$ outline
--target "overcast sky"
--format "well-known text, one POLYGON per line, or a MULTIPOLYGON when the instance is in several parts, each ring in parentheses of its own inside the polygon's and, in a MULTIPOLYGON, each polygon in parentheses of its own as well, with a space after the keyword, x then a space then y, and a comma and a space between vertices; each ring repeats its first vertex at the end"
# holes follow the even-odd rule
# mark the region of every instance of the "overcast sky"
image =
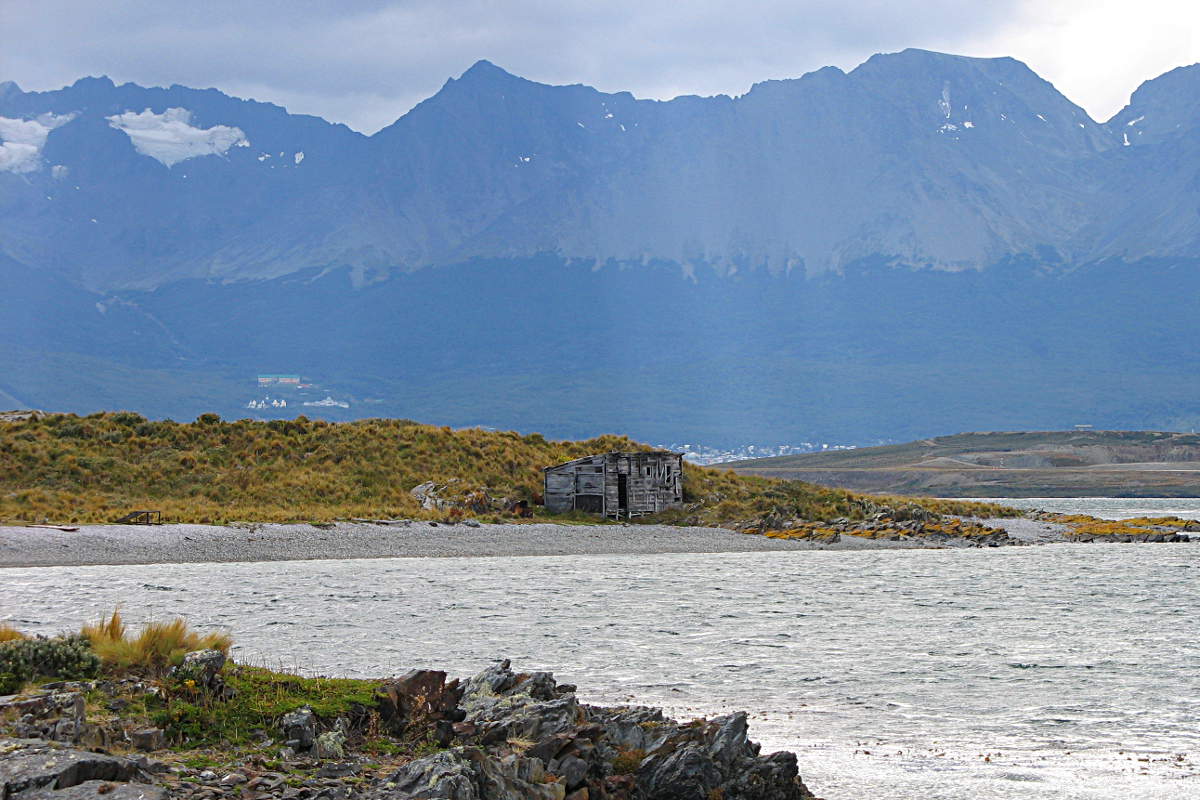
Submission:
POLYGON ((280 104, 295 112, 316 114, 369 133, 391 122, 482 57, 516 74, 545 83, 585 83, 606 91, 630 90, 639 97, 668 98, 682 94, 743 94, 757 80, 797 76, 829 64, 849 70, 873 54, 917 47, 974 56, 1013 56, 1025 62, 1095 118, 1105 120, 1122 107, 1138 84, 1177 66, 1200 62, 1200 1, 1187 0, 764 0, 759 2, 620 0, 338 0, 237 0, 0 0, 0 80, 15 80, 24 90, 59 88, 84 75, 106 74, 118 82, 219 88, 227 93, 280 104))

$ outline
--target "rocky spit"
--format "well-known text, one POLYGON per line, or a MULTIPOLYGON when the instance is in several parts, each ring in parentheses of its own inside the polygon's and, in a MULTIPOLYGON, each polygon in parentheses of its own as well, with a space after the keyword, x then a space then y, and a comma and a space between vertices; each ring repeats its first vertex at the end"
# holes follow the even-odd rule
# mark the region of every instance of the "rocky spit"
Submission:
POLYGON ((382 520, 311 524, 248 523, 226 526, 192 524, 136 525, 77 525, 77 530, 0 526, 0 567, 79 566, 83 565, 274 561, 406 557, 463 557, 734 552, 809 549, 808 543, 779 541, 718 528, 659 525, 572 525, 541 523, 483 524, 469 520, 455 525, 408 520, 382 520))
MULTIPOLYGON (((680 724, 649 707, 595 707, 578 702, 573 685, 558 684, 547 672, 516 673, 505 660, 464 681, 447 680, 444 672, 421 670, 379 683, 375 708, 322 720, 306 706, 282 715, 274 730, 256 731, 257 747, 228 754, 192 751, 163 730, 120 718, 90 722, 84 697, 109 696, 108 708, 119 708, 131 694, 159 692, 153 683, 134 680, 54 683, 29 694, 0 698, 0 739, 0 800, 268 800, 425 800, 813 800, 800 778, 795 755, 785 752, 764 755, 748 737, 746 713, 680 724), (361 749, 372 726, 421 747, 391 757, 361 749)), ((189 654, 188 663, 214 703, 221 699, 220 652, 189 654)))
MULTIPOLYGON (((378 558, 500 557, 739 552, 802 550, 850 550, 971 548, 1070 542, 1173 542, 1200 541, 1199 534, 1167 529, 1143 536, 1069 537, 1070 527, 1035 514, 1014 518, 963 519, 963 523, 995 529, 989 536, 973 537, 921 533, 921 522, 891 523, 886 536, 870 521, 836 520, 828 524, 837 532, 831 537, 803 539, 777 538, 757 534, 759 530, 788 528, 799 521, 753 520, 735 529, 655 524, 592 525, 545 523, 482 523, 467 519, 454 524, 412 520, 355 520, 332 523, 237 523, 226 526, 178 523, 155 525, 80 524, 57 527, 0 526, 0 567, 31 567, 179 563, 213 563, 378 558)), ((1185 531, 1200 530, 1199 521, 1185 531)))

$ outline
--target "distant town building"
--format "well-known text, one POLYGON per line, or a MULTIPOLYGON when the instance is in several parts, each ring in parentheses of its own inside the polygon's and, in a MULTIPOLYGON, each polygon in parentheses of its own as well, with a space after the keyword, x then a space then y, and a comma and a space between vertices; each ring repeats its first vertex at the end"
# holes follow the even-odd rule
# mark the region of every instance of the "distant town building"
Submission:
POLYGON ((682 453, 656 451, 652 452, 615 452, 581 458, 544 469, 545 504, 548 511, 555 513, 577 510, 618 518, 642 515, 677 506, 682 503, 682 453))
POLYGON ((260 374, 257 378, 259 386, 278 385, 285 385, 300 386, 300 375, 283 374, 260 374))

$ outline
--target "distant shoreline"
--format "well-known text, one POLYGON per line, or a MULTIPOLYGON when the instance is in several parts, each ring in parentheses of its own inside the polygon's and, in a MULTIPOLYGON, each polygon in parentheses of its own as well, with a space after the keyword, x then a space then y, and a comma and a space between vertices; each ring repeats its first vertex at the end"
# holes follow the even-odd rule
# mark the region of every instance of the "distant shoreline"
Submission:
MULTIPOLYGON (((80 524, 78 531, 0 525, 0 568, 187 563, 263 562, 305 560, 387 558, 506 557, 826 550, 920 549, 963 546, 953 542, 932 543, 877 540, 846 536, 834 543, 777 539, 714 528, 658 525, 596 526, 541 523, 519 524, 447 525, 416 521, 406 525, 381 525, 366 523, 338 523, 330 528, 303 524, 249 524, 242 526, 168 524, 152 526, 80 524)), ((1038 534, 1022 540, 1040 543, 1062 540, 1039 526, 1038 534)), ((1035 524, 1026 520, 988 520, 993 525, 1035 524)))

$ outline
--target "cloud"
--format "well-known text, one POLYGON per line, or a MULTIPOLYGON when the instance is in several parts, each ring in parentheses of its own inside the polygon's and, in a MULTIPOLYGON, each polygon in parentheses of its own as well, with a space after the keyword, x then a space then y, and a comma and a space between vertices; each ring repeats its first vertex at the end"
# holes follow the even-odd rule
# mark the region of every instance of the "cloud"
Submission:
POLYGON ((140 113, 131 111, 107 117, 111 126, 127 134, 138 152, 156 159, 168 167, 186 159, 208 155, 223 155, 233 146, 248 147, 250 143, 240 128, 220 125, 205 130, 191 125, 191 112, 182 108, 170 108, 161 114, 155 114, 149 108, 140 113))
POLYGON ((74 118, 74 114, 61 115, 44 114, 34 119, 21 119, 0 117, 0 170, 21 174, 36 171, 42 167, 41 151, 50 132, 74 118))
POLYGON ((1105 121, 1127 104, 1130 94, 1139 84, 1180 66, 1194 63, 1200 56, 1200 5, 1191 0, 1140 0, 1135 4, 1124 0, 1056 0, 1052 3, 1024 2, 1006 26, 964 39, 961 46, 979 55, 1010 55, 1026 62, 1073 101, 1088 110, 1095 119, 1105 121))
POLYGON ((1096 113, 1109 115, 1138 83, 1196 54, 1197 4, 1168 0, 1123 4, 1110 0, 990 0, 984 4, 954 0, 764 0, 751 4, 721 0, 611 0, 603 4, 588 0, 345 0, 336 4, 287 0, 183 2, 118 0, 100 4, 78 0, 5 0, 6 45, 0 56, 0 78, 13 78, 25 88, 56 88, 86 74, 108 74, 116 80, 161 85, 215 86, 233 94, 283 104, 294 112, 317 114, 369 133, 389 123, 482 57, 520 75, 548 83, 586 83, 606 91, 630 90, 640 97, 667 98, 682 94, 744 93, 754 81, 798 75, 831 64, 848 70, 875 53, 917 47, 973 55, 1014 55, 1096 113))

